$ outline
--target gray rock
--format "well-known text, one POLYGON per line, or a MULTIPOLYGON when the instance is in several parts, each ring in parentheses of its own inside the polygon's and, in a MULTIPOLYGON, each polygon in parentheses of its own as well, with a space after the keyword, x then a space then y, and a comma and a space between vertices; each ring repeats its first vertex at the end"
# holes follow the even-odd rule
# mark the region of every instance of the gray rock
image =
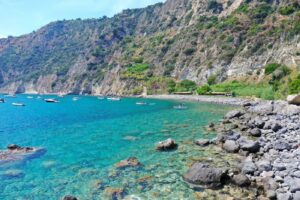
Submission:
POLYGON ((178 145, 176 144, 175 140, 174 140, 170 138, 166 140, 158 143, 156 147, 156 150, 161 151, 165 151, 172 150, 176 149, 178 145))
POLYGON ((256 165, 254 164, 251 158, 248 158, 244 161, 242 169, 242 173, 247 174, 254 174, 254 173, 257 169, 256 165))
POLYGON ((230 119, 237 118, 243 115, 245 113, 241 110, 234 110, 229 112, 225 115, 225 119, 230 119))
POLYGON ((256 141, 247 140, 246 138, 240 138, 238 141, 239 144, 241 149, 245 151, 252 152, 250 153, 255 153, 259 151, 260 147, 260 144, 256 141))
POLYGON ((251 134, 249 135, 256 137, 260 137, 261 135, 261 130, 257 128, 253 128, 255 129, 251 129, 249 133, 251 134))
POLYGON ((275 200, 276 198, 276 192, 273 190, 268 190, 266 193, 267 198, 271 200, 275 200))
POLYGON ((246 187, 250 185, 251 183, 251 182, 247 176, 243 174, 237 174, 239 175, 234 175, 232 179, 233 179, 233 182, 237 185, 242 187, 246 187))
POLYGON ((280 200, 292 200, 292 196, 291 193, 287 192, 285 193, 277 193, 277 199, 280 200))
POLYGON ((293 194, 293 199, 296 200, 300 200, 300 191, 298 191, 293 194))
POLYGON ((198 139, 200 140, 196 140, 195 143, 196 145, 204 147, 205 146, 209 145, 210 143, 210 141, 206 139, 198 139))
POLYGON ((293 193, 297 191, 300 191, 300 178, 292 178, 292 179, 289 184, 290 184, 290 191, 293 193))
POLYGON ((287 100, 289 104, 300 105, 300 94, 295 94, 297 95, 289 95, 287 98, 287 100))
POLYGON ((227 152, 234 153, 238 152, 239 148, 239 146, 235 141, 231 140, 226 140, 224 144, 223 145, 223 149, 227 151, 227 152))
POLYGON ((273 113, 273 103, 271 102, 260 102, 260 103, 256 105, 249 108, 249 111, 255 113, 259 114, 260 115, 269 115, 273 113))
POLYGON ((184 180, 191 184, 195 185, 199 185, 203 187, 214 188, 216 188, 222 186, 226 181, 228 179, 227 174, 227 170, 221 168, 217 168, 209 166, 208 164, 198 162, 193 164, 191 168, 183 175, 184 180))
POLYGON ((286 150, 290 150, 292 148, 291 145, 286 142, 280 141, 276 142, 275 141, 274 148, 276 150, 281 151, 286 150))
POLYGON ((257 161, 256 164, 257 167, 260 172, 266 171, 267 172, 272 170, 272 166, 270 162, 271 161, 265 160, 259 160, 261 161, 257 161))
POLYGON ((280 124, 276 123, 275 123, 271 125, 271 129, 275 132, 276 132, 282 128, 282 126, 280 124))

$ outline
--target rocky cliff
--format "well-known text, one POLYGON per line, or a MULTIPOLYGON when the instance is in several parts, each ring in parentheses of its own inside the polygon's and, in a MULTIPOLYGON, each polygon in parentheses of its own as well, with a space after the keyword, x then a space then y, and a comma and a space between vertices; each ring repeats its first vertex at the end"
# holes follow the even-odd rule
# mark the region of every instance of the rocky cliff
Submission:
POLYGON ((54 93, 123 94, 136 94, 141 92, 143 86, 147 86, 152 92, 164 92, 171 79, 176 81, 188 79, 194 81, 200 85, 205 84, 210 77, 214 76, 217 82, 244 76, 255 76, 255 80, 261 79, 264 68, 267 63, 280 63, 295 69, 300 65, 300 6, 297 0, 176 0, 168 1, 141 9, 127 10, 111 18, 104 18, 85 20, 74 20, 53 22, 35 32, 18 37, 10 37, 6 39, 0 39, 0 92, 54 93))

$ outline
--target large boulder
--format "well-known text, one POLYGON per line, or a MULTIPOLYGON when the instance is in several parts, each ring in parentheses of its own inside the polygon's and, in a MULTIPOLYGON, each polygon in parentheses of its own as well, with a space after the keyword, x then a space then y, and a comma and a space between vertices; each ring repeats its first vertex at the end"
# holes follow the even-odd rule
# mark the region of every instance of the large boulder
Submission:
POLYGON ((249 108, 249 111, 260 115, 269 115, 273 113, 273 102, 260 102, 259 104, 252 106, 249 108))
POLYGON ((257 171, 257 167, 252 160, 252 158, 251 157, 247 157, 244 161, 242 165, 242 173, 245 174, 254 174, 255 171, 257 171))
POLYGON ((231 153, 235 153, 239 151, 239 145, 237 144, 238 143, 232 140, 226 140, 224 144, 223 145, 223 149, 228 152, 231 153))
POLYGON ((185 181, 193 185, 196 185, 201 187, 210 188, 216 188, 222 186, 226 181, 228 177, 227 174, 227 170, 220 168, 218 168, 212 167, 205 163, 197 162, 192 165, 192 166, 183 177, 185 181))
POLYGON ((159 142, 156 147, 156 150, 160 151, 164 151, 173 150, 177 148, 178 146, 175 141, 176 140, 174 140, 170 138, 164 141, 159 142))
POLYGON ((232 179, 235 184, 241 187, 246 187, 250 185, 251 183, 250 179, 245 175, 243 174, 237 174, 239 175, 234 175, 232 179))
POLYGON ((237 118, 243 115, 244 113, 244 111, 242 110, 234 110, 229 112, 225 115, 225 119, 230 119, 237 118))
POLYGON ((300 105, 300 94, 295 94, 297 95, 289 95, 287 98, 287 100, 289 104, 300 105))
POLYGON ((241 149, 245 151, 247 151, 251 153, 255 153, 259 151, 260 147, 260 146, 259 142, 246 139, 247 138, 240 138, 238 141, 239 144, 241 149))

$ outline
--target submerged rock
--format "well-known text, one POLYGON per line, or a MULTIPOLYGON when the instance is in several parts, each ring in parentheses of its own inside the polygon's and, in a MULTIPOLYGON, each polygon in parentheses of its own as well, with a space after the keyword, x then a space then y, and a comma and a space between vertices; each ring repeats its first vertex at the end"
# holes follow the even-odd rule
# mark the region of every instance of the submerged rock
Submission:
POLYGON ((192 166, 183 177, 185 181, 193 185, 198 185, 202 187, 212 188, 216 188, 222 186, 226 181, 228 177, 227 174, 227 170, 221 168, 217 168, 209 166, 208 164, 198 162, 192 165, 192 166))
POLYGON ((124 197, 125 193, 124 188, 119 188, 107 187, 104 191, 105 195, 112 199, 122 199, 124 197))
POLYGON ((160 151, 164 151, 173 150, 177 148, 178 146, 175 141, 176 140, 174 140, 170 138, 166 140, 158 143, 156 147, 156 150, 160 151))
POLYGON ((141 164, 137 158, 135 157, 130 157, 130 158, 123 160, 116 164, 116 167, 119 168, 134 167, 140 166, 141 164))
POLYGON ((61 200, 78 200, 78 198, 74 196, 68 195, 62 198, 64 199, 61 200))
POLYGON ((206 139, 198 139, 200 140, 196 140, 195 143, 196 145, 204 147, 205 146, 209 145, 210 143, 210 141, 206 139))

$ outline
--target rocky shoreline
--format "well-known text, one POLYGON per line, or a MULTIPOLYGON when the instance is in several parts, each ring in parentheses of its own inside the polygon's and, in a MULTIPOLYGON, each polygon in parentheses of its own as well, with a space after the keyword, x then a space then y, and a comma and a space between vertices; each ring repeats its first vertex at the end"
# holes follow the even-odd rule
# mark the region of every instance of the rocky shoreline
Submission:
MULTIPOLYGON (((234 105, 241 106, 247 103, 256 101, 254 99, 238 98, 234 97, 218 96, 198 95, 149 95, 144 97, 145 98, 152 99, 171 100, 187 101, 196 102, 202 102, 218 104, 230 105, 234 105)), ((258 101, 262 101, 264 100, 260 100, 258 101)))
POLYGON ((251 185, 257 189, 257 199, 300 200, 300 106, 291 105, 284 101, 261 101, 259 102, 244 102, 243 107, 239 109, 229 112, 218 125, 210 124, 208 128, 213 129, 219 133, 215 139, 209 141, 205 140, 201 140, 194 142, 198 145, 205 146, 209 144, 220 146, 225 151, 231 154, 236 154, 241 161, 239 165, 228 169, 219 168, 215 168, 204 163, 195 163, 183 177, 189 183, 194 185, 209 186, 215 185, 219 186, 228 183, 232 183, 242 187, 251 185))

